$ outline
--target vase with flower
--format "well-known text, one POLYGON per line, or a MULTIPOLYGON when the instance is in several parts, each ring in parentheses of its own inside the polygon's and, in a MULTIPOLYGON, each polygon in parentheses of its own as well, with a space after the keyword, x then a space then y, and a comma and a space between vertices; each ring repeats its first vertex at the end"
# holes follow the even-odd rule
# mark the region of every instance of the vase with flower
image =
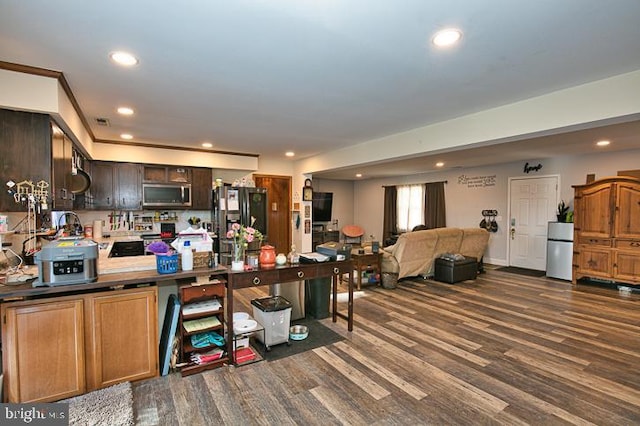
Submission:
POLYGON ((226 235, 227 238, 231 240, 233 245, 231 269, 235 271, 239 271, 244 270, 245 260, 245 251, 250 243, 257 240, 262 242, 262 235, 260 231, 251 226, 247 226, 237 223, 233 223, 226 235))

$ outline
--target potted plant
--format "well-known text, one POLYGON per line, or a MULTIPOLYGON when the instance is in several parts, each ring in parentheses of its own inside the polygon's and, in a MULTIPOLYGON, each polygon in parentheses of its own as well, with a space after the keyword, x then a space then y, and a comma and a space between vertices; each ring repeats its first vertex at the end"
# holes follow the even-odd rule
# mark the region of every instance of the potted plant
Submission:
POLYGON ((192 226, 193 229, 199 229, 200 227, 201 219, 198 217, 193 216, 188 219, 188 223, 192 226))
POLYGON ((567 216, 569 212, 570 207, 563 200, 558 204, 557 215, 557 221, 560 222, 567 222, 567 216))

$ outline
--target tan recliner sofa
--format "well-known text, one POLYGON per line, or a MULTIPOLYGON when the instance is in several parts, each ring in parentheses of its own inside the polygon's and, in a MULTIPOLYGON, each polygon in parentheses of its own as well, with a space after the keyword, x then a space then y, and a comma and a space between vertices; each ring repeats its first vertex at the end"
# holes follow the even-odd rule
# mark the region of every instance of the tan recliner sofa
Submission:
POLYGON ((481 228, 439 228, 435 229, 407 232, 399 236, 397 242, 393 245, 382 249, 382 274, 397 274, 397 279, 414 276, 423 276, 428 277, 433 276, 433 270, 434 260, 444 253, 458 253, 468 257, 474 257, 480 262, 488 245, 489 237, 489 232, 481 228))

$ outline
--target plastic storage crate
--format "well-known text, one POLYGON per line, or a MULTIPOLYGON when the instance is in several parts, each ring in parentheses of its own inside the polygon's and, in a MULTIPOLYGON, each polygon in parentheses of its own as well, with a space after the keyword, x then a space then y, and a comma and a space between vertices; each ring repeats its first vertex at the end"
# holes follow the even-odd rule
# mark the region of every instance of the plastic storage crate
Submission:
POLYGON ((170 255, 162 254, 156 254, 156 258, 157 272, 160 274, 167 274, 176 273, 178 269, 178 254, 175 253, 170 255))
POLYGON ((264 333, 257 333, 256 338, 264 344, 267 349, 274 345, 285 343, 289 343, 289 332, 292 303, 280 296, 273 296, 257 299, 251 301, 254 319, 264 327, 264 333))

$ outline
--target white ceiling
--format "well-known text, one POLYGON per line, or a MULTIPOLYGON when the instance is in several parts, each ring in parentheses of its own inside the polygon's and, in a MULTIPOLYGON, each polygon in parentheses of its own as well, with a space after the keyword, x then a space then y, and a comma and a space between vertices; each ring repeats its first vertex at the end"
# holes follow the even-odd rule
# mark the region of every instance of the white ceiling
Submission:
MULTIPOLYGON (((281 157, 289 149, 302 158, 600 79, 640 69, 640 0, 480 0, 237 0, 233 1, 191 0, 178 2, 112 0, 105 2, 74 0, 55 2, 48 0, 0 0, 0 60, 63 72, 97 140, 117 140, 122 132, 133 133, 136 142, 197 148, 204 140, 214 143, 213 149, 281 157), (463 43, 448 52, 434 49, 428 41, 435 31, 451 25, 464 30, 463 43), (121 49, 135 53, 141 62, 130 70, 110 64, 108 53, 121 49), (119 117, 114 110, 121 105, 132 106, 137 112, 132 118, 119 117), (100 127, 94 122, 97 117, 110 119, 111 127, 100 127)), ((467 168, 481 161, 512 161, 520 150, 485 148, 464 157, 467 168)), ((530 150, 538 146, 534 159, 561 154, 556 140, 539 139, 522 142, 530 150)), ((409 166, 424 167, 425 158, 408 163, 377 165, 379 175, 406 174, 409 166)), ((628 148, 638 148, 638 125, 622 125, 628 148)), ((565 150, 580 149, 587 135, 576 132, 565 150)), ((323 173, 323 177, 352 178, 354 169, 323 173)), ((449 153, 460 164, 462 156, 449 153)))

